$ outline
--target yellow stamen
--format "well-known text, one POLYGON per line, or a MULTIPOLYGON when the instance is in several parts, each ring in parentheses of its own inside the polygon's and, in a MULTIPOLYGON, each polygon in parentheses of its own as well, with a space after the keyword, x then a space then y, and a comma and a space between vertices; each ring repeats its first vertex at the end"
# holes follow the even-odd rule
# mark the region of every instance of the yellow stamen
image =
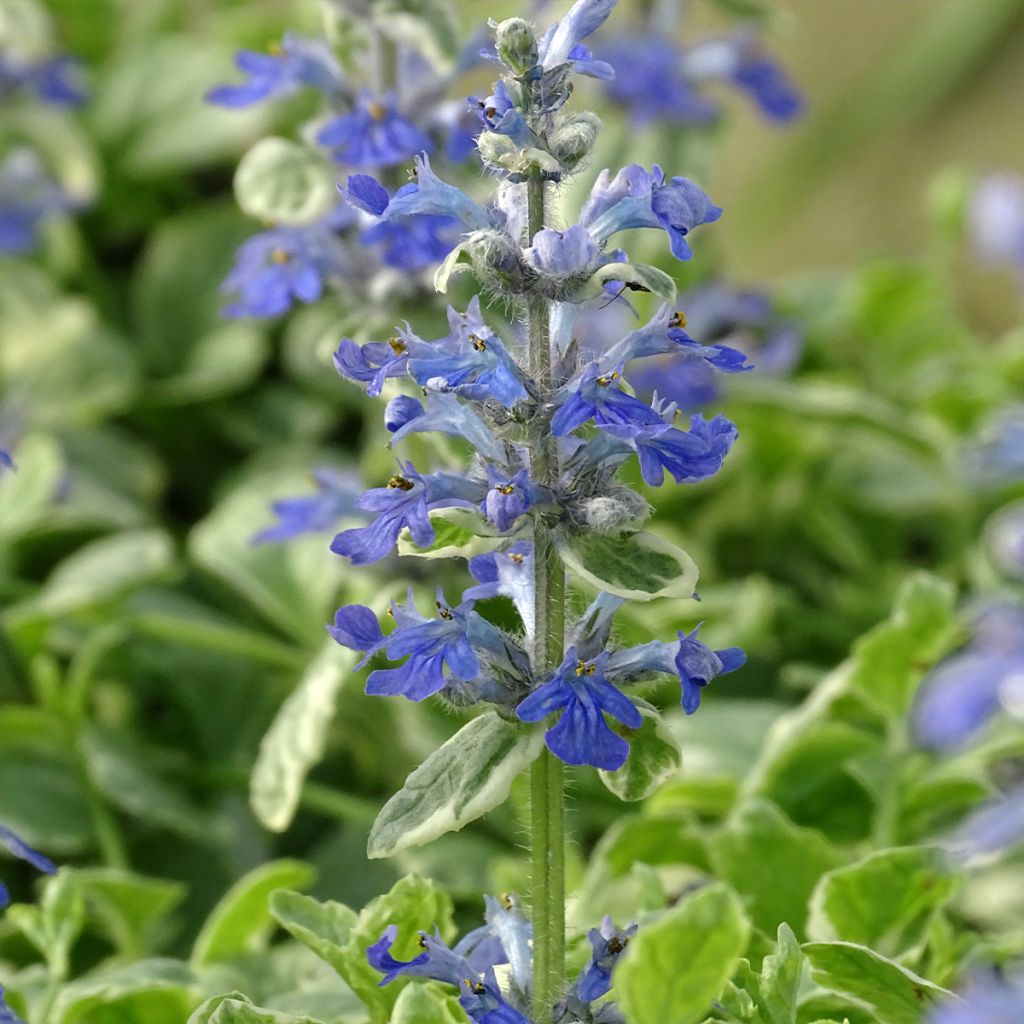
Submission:
POLYGON ((618 372, 614 371, 611 373, 597 378, 596 384, 601 387, 607 387, 614 381, 619 378, 618 372))
POLYGON ((373 119, 378 122, 383 120, 387 115, 388 111, 386 106, 376 101, 371 100, 367 104, 367 109, 373 119))
POLYGON ((285 250, 277 248, 271 251, 270 258, 271 262, 280 265, 288 264, 292 259, 293 255, 285 250))
POLYGON ((393 489, 400 489, 404 491, 410 490, 415 486, 413 482, 400 475, 396 474, 389 479, 387 486, 393 489))
POLYGON ((673 328, 685 328, 687 325, 687 319, 685 314, 680 310, 673 314, 669 321, 669 326, 673 328))
POLYGON ((484 340, 472 332, 468 337, 474 349, 481 352, 486 351, 486 344, 484 340))
POLYGON ((404 355, 407 351, 407 347, 401 339, 397 337, 393 337, 388 340, 388 344, 396 355, 404 355))
POLYGON ((514 485, 510 484, 500 485, 496 487, 499 493, 505 495, 509 495, 513 493, 515 489, 514 485))

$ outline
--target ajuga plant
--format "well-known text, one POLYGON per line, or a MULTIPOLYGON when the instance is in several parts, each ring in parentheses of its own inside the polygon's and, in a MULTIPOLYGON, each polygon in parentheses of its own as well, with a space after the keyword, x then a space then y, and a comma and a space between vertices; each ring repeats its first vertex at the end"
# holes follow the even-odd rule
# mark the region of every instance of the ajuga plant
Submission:
POLYGON ((358 500, 373 521, 337 534, 331 549, 355 566, 376 562, 394 551, 431 557, 465 557, 475 582, 454 602, 439 590, 432 614, 423 615, 412 598, 390 605, 388 633, 370 608, 354 604, 338 610, 330 632, 339 645, 401 664, 372 670, 366 692, 420 701, 435 695, 455 708, 490 707, 423 764, 379 816, 370 837, 370 855, 385 856, 458 827, 502 801, 518 771, 530 767, 532 887, 529 916, 513 900, 488 902, 487 925, 452 949, 426 931, 418 955, 403 961, 391 950, 399 936, 389 927, 366 952, 385 984, 401 974, 427 977, 456 986, 463 1009, 476 1021, 616 1020, 616 1010, 596 1003, 610 990, 612 969, 633 934, 606 922, 591 932, 592 961, 570 985, 565 976, 565 764, 598 768, 613 790, 641 788, 667 758, 655 708, 635 695, 635 685, 660 675, 678 678, 684 710, 697 712, 703 686, 744 663, 740 649, 711 650, 695 626, 625 649, 612 640, 613 617, 624 601, 693 596, 698 570, 685 552, 642 529, 649 505, 623 478, 635 457, 647 485, 697 482, 718 472, 737 435, 725 416, 678 418, 675 404, 638 399, 628 384, 627 368, 649 357, 675 352, 729 374, 750 369, 742 353, 690 337, 669 275, 630 259, 610 241, 625 229, 663 230, 676 259, 691 259, 690 234, 722 213, 695 182, 637 165, 600 174, 575 224, 560 228, 559 186, 584 167, 601 124, 595 115, 569 106, 576 75, 607 78, 615 72, 582 44, 611 15, 616 0, 581 0, 543 34, 518 17, 493 26, 500 76, 488 97, 475 101, 482 124, 477 150, 497 185, 493 202, 483 206, 435 174, 425 153, 416 157, 413 180, 393 194, 371 175, 353 174, 342 191, 350 203, 388 225, 424 215, 455 217, 465 232, 435 275, 440 291, 457 272, 475 275, 489 308, 515 312, 515 325, 503 334, 489 323, 478 295, 464 312, 451 309, 446 336, 426 341, 406 322, 388 339, 361 345, 344 338, 335 353, 336 370, 374 395, 390 392, 384 418, 396 449, 412 432, 435 431, 462 437, 473 451, 467 465, 431 470, 400 458, 392 478, 358 500), (663 301, 649 321, 605 347, 576 329, 585 306, 620 301, 626 291, 652 293, 663 301), (519 629, 501 628, 480 610, 498 596, 510 598, 519 614, 519 629), (582 615, 570 615, 569 586, 598 592, 582 615))

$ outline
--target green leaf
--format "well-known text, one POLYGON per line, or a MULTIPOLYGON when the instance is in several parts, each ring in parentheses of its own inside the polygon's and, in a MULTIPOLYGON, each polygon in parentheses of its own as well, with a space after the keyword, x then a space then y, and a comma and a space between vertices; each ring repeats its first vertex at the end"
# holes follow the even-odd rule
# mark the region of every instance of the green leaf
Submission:
POLYGON ((261 326, 248 321, 231 321, 215 328, 198 339, 188 350, 178 373, 171 377, 157 382, 150 388, 148 398, 167 406, 205 401, 238 391, 254 383, 265 366, 269 353, 265 332, 261 326))
POLYGON ((270 912, 273 918, 296 939, 305 945, 340 974, 344 971, 346 960, 345 950, 349 942, 351 933, 358 921, 359 915, 344 904, 333 901, 322 902, 296 892, 285 890, 277 890, 270 895, 270 912))
POLYGON ((61 989, 54 1004, 50 1020, 54 1024, 89 1024, 93 1021, 114 1024, 144 1021, 148 1024, 181 1024, 195 1002, 196 977, 185 963, 169 959, 151 959, 109 968, 101 968, 66 985, 61 989))
POLYGON ((309 865, 293 860, 278 860, 258 867, 239 880, 220 901, 205 922, 193 946, 191 962, 197 967, 232 959, 264 945, 272 927, 272 920, 268 905, 269 895, 277 889, 306 887, 312 883, 316 873, 309 865))
POLYGON ((80 740, 82 752, 93 785, 114 806, 132 816, 202 842, 210 835, 212 824, 206 814, 187 800, 183 794, 158 775, 143 750, 135 745, 129 736, 106 728, 90 725, 83 730, 80 740))
POLYGON ((197 1009, 188 1020, 188 1024, 321 1024, 308 1016, 299 1017, 279 1011, 255 1006, 245 996, 238 993, 233 993, 223 996, 216 996, 208 1000, 197 1009))
POLYGON ((284 702, 261 743, 250 781, 250 803, 256 816, 265 827, 276 832, 282 832, 290 825, 298 805, 303 785, 310 769, 321 761, 324 753, 329 728, 334 716, 337 695, 345 679, 353 670, 359 655, 330 641, 311 664, 296 687, 284 702))
POLYGON ((858 641, 853 648, 854 667, 848 685, 882 712, 891 715, 905 715, 909 709, 920 681, 931 666, 950 649, 957 636, 957 623, 954 615, 955 587, 935 577, 921 573, 910 577, 900 589, 893 612, 889 619, 858 641))
POLYGON ((336 173, 328 159, 320 152, 308 146, 277 137, 260 139, 242 158, 234 176, 234 188, 236 199, 241 209, 250 216, 276 224, 299 226, 312 224, 332 211, 337 203, 336 173))
POLYGON ((686 552, 661 537, 645 532, 615 536, 593 533, 575 535, 559 543, 559 553, 566 566, 579 577, 596 588, 630 600, 645 601, 666 597, 687 599, 693 596, 698 577, 697 566, 686 552))
POLYGON ((186 893, 186 887, 180 882, 149 878, 116 868, 95 867, 76 870, 76 874, 88 907, 91 921, 96 921, 121 953, 128 958, 139 958, 152 947, 167 916, 180 904, 186 893))
POLYGON ((815 940, 842 939, 868 946, 881 953, 896 956, 905 952, 922 938, 934 914, 947 903, 958 886, 947 856, 937 848, 906 847, 873 852, 854 864, 833 870, 822 877, 812 897, 808 934, 815 940))
POLYGON ((742 895, 754 924, 763 931, 772 935, 783 922, 788 922, 798 934, 804 932, 810 895, 822 874, 842 862, 839 854, 819 833, 793 825, 775 806, 765 801, 756 799, 744 803, 710 840, 710 856, 716 875, 733 885, 742 895))
POLYGON ((871 1006, 886 1024, 920 1024, 929 1007, 940 1000, 953 998, 951 993, 906 969, 899 964, 861 945, 845 942, 810 942, 801 947, 810 962, 812 979, 821 986, 846 994, 871 1006))
MULTIPOLYGON (((194 527, 189 540, 189 553, 202 568, 227 582, 278 627, 297 640, 319 649, 323 641, 323 626, 335 605, 338 587, 346 570, 342 559, 329 557, 325 537, 316 535, 295 538, 287 544, 253 544, 250 538, 272 520, 269 503, 280 494, 309 492, 311 486, 308 477, 301 473, 268 472, 245 482, 219 503, 211 514, 194 527)), ((359 582, 353 580, 348 599, 357 598, 359 582)))
POLYGON ((21 59, 37 59, 50 56, 54 46, 54 30, 53 21, 47 9, 37 0, 23 0, 19 2, 0 5, 0 48, 21 59))
POLYGON ((677 292, 674 280, 666 273, 650 265, 626 263, 610 263, 603 266, 591 277, 588 284, 593 286, 591 290, 595 296, 600 295, 604 284, 610 281, 622 282, 639 290, 653 294, 669 305, 675 305, 677 292))
POLYGON ((444 937, 452 932, 451 899, 428 880, 416 875, 408 875, 399 880, 390 892, 375 899, 363 909, 343 953, 341 975, 368 1009, 371 1024, 385 1024, 407 979, 399 979, 384 988, 380 987, 380 974, 366 963, 365 949, 378 941, 385 928, 392 924, 398 926, 398 937, 392 953, 398 959, 409 960, 420 952, 418 932, 438 929, 444 937))
POLYGON ((797 1012, 797 1001, 803 975, 805 959, 795 936, 788 925, 783 924, 778 927, 776 951, 765 957, 751 994, 757 1005, 764 1024, 795 1024, 797 1012))
POLYGON ((402 790, 387 802, 374 823, 368 842, 368 855, 372 858, 388 857, 412 846, 422 845, 448 832, 457 831, 504 801, 515 778, 535 760, 543 746, 543 733, 541 729, 508 722, 492 711, 473 719, 409 775, 402 790))
POLYGON ((638 863, 654 866, 671 864, 678 865, 691 865, 703 871, 710 871, 705 838, 695 825, 686 818, 675 815, 655 815, 646 814, 618 818, 603 836, 594 855, 605 860, 614 876, 622 876, 638 863))
POLYGON ((623 801, 632 802, 642 800, 653 792, 665 781, 677 773, 682 765, 682 755, 679 745, 671 731, 656 709, 640 706, 640 710, 643 720, 640 730, 629 732, 630 752, 625 764, 615 772, 600 770, 598 774, 606 787, 623 801))
POLYGON ((620 1007, 631 1024, 696 1024, 707 1016, 709 1004, 719 996, 747 945, 750 927, 739 898, 726 886, 714 884, 683 899, 678 905, 643 928, 630 943, 629 951, 618 966, 615 977, 615 989, 620 1007))
POLYGON ((464 1024, 466 1017, 465 1013, 461 1008, 457 996, 445 992, 441 987, 428 984, 413 984, 404 988, 398 997, 389 1024, 464 1024))
POLYGON ((9 907, 6 915, 23 933, 45 958, 51 975, 62 980, 68 976, 70 951, 84 924, 85 914, 85 903, 77 877, 71 869, 63 868, 45 883, 39 906, 20 904, 9 907))
POLYGON ((0 821, 17 832, 27 842, 54 857, 82 853, 89 848, 93 840, 93 829, 88 810, 88 797, 79 774, 63 759, 25 750, 1 750, 0 755, 0 821))
POLYGON ((43 520, 53 501, 63 468, 59 446, 53 439, 40 435, 28 435, 21 443, 15 453, 17 469, 14 473, 5 470, 0 482, 0 537, 7 539, 16 537, 43 520))
POLYGON ((429 547, 420 547, 413 542, 407 526, 401 530, 397 544, 397 553, 402 556, 414 556, 432 559, 458 557, 468 558, 489 551, 508 540, 512 535, 499 531, 479 513, 468 509, 451 508, 432 511, 429 517, 435 532, 435 540, 429 547))
POLYGON ((166 571, 174 559, 174 549, 170 538, 160 530, 139 530, 123 532, 86 544, 64 559, 51 574, 32 602, 31 607, 49 616, 56 616, 109 599, 151 580, 166 571))

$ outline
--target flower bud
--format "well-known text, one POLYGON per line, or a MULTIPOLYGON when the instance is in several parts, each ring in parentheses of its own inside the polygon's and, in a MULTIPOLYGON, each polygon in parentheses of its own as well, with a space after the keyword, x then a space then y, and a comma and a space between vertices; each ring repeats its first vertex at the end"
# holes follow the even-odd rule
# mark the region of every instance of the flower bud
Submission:
POLYGON ((495 289, 517 292, 521 292, 533 277, 532 273, 522 264, 520 247, 505 233, 498 231, 476 231, 467 238, 466 246, 475 274, 480 282, 495 289))
POLYGON ((492 167, 508 169, 512 164, 519 149, 510 137, 493 132, 485 131, 479 135, 477 142, 477 150, 484 163, 492 167))
POLYGON ((563 170, 567 172, 573 170, 590 154, 602 125, 599 116, 589 112, 582 112, 567 117, 551 134, 548 140, 550 152, 559 162, 563 170))
POLYGON ((523 74, 538 63, 538 46, 536 36, 530 24, 522 18, 511 18, 504 21, 497 26, 495 34, 497 52, 501 60, 518 74, 523 74))

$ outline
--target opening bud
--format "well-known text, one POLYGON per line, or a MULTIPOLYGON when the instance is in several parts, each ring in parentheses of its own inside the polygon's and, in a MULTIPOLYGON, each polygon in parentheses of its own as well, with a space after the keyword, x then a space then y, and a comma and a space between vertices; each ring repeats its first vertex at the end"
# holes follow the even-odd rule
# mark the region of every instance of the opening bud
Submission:
POLYGON ((495 34, 497 52, 501 60, 518 74, 523 74, 537 64, 539 58, 537 40, 532 26, 522 18, 511 18, 502 22, 497 26, 495 34))

